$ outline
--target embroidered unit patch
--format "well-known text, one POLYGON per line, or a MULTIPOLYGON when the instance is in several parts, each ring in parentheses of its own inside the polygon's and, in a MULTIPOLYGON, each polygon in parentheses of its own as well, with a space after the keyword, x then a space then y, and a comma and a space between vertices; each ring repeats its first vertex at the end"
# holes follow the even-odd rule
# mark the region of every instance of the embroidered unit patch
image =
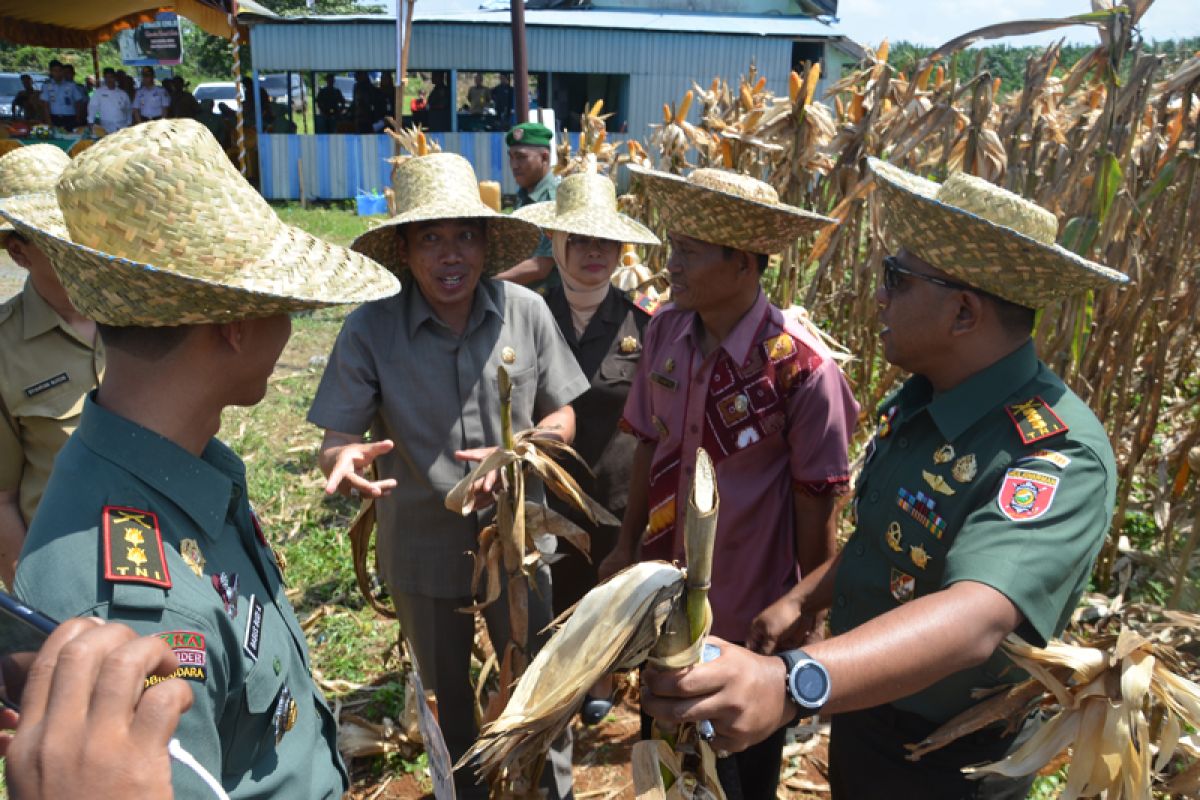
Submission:
POLYGON ((1010 468, 1006 473, 997 498, 999 509, 1004 516, 1016 522, 1024 522, 1036 519, 1044 515, 1050 508, 1060 480, 1057 476, 1025 469, 1010 468))
POLYGON ((1068 426, 1055 414, 1041 398, 1036 396, 1028 400, 1007 406, 1005 410, 1016 427, 1023 443, 1027 445, 1069 430, 1068 426))
POLYGON ((133 508, 114 506, 105 506, 102 511, 105 578, 110 581, 148 584, 164 588, 171 588, 172 584, 166 564, 157 515, 152 512, 133 508))
POLYGON ((174 651, 180 666, 168 676, 151 676, 145 679, 145 686, 148 687, 172 678, 180 678, 197 681, 205 681, 207 676, 207 659, 204 635, 198 632, 177 630, 155 634, 174 651))
POLYGON ((901 603, 905 603, 911 600, 915 595, 915 578, 897 569, 892 568, 890 579, 890 590, 894 599, 901 603))
POLYGON ((1042 449, 1029 454, 1018 459, 1015 463, 1020 464, 1035 460, 1041 460, 1053 464, 1061 469, 1065 469, 1071 462, 1071 458, 1057 451, 1052 450, 1042 449))

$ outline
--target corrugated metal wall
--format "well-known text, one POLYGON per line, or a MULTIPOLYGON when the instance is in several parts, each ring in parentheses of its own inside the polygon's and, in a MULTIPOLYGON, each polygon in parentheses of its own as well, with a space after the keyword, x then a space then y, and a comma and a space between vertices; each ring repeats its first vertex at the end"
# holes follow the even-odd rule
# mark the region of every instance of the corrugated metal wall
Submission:
MULTIPOLYGON (((695 80, 704 84, 717 74, 732 81, 747 71, 752 60, 768 78, 768 87, 778 94, 786 91, 792 44, 786 37, 735 36, 600 29, 529 27, 529 71, 629 74, 629 131, 638 137, 648 134, 647 125, 661 120, 661 103, 677 101, 695 80)), ((357 69, 389 69, 395 66, 395 29, 391 24, 362 23, 354 24, 320 24, 256 25, 250 31, 255 68, 265 72, 292 70, 346 71, 357 69)), ((494 71, 511 69, 511 36, 508 26, 431 23, 416 23, 409 62, 412 70, 453 69, 468 71, 494 71)))

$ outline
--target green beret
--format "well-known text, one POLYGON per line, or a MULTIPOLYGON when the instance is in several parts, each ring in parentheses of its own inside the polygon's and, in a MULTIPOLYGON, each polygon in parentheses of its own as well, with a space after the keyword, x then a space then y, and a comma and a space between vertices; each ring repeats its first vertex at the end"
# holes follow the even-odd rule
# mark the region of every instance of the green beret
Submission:
POLYGON ((526 122, 514 126, 508 133, 506 137, 506 146, 522 146, 550 148, 554 133, 546 126, 537 122, 526 122))

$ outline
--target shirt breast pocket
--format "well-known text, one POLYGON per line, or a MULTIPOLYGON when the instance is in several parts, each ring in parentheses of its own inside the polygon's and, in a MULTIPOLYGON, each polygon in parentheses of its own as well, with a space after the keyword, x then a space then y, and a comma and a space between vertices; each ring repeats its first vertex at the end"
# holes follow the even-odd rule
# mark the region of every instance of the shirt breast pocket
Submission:
POLYGON ((613 353, 603 360, 599 366, 598 373, 602 383, 610 385, 631 385, 637 372, 640 357, 639 353, 624 354, 620 353, 613 353))
MULTIPOLYGON (((286 686, 289 657, 286 633, 277 619, 274 626, 263 625, 257 662, 252 661, 243 652, 243 657, 249 666, 241 693, 236 724, 230 732, 224 758, 224 774, 229 775, 245 773, 258 766, 273 768, 276 744, 276 716, 277 708, 286 686)), ((286 721, 287 708, 280 721, 286 721)))
POLYGON ((33 418, 63 420, 78 416, 83 409, 86 387, 82 387, 64 372, 54 376, 48 376, 43 380, 28 389, 12 409, 13 415, 18 418, 33 418), (30 397, 29 392, 34 392, 30 397))
MULTIPOLYGON (((526 413, 532 415, 537 391, 537 381, 538 377, 536 366, 531 366, 518 370, 502 364, 508 373, 509 379, 512 385, 512 403, 514 418, 526 413)), ((498 390, 498 373, 491 375, 491 380, 498 390)))

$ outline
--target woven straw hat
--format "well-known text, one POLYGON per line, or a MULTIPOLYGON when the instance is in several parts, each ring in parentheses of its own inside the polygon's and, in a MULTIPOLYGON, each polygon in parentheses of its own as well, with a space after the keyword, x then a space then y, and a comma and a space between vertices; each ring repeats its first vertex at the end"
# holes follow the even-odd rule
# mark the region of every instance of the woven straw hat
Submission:
POLYGON ((618 211, 615 187, 611 179, 595 173, 577 173, 564 178, 558 186, 555 200, 526 206, 513 212, 514 216, 534 224, 545 230, 575 234, 632 244, 657 245, 661 242, 651 231, 640 223, 618 211))
POLYGON ((48 255, 77 310, 95 321, 114 326, 163 326, 233 321, 385 297, 398 292, 398 280, 368 259, 282 223, 269 205, 235 169, 207 128, 192 120, 176 119, 148 122, 107 136, 69 163, 53 194, 26 195, 0 200, 0 213, 48 255))
POLYGON ((408 223, 458 219, 481 219, 486 221, 485 271, 490 273, 504 270, 529 257, 537 246, 541 234, 535 225, 497 212, 482 201, 474 170, 466 159, 454 153, 434 153, 429 155, 407 159, 396 167, 393 186, 399 213, 356 239, 350 246, 400 275, 407 267, 407 258, 402 258, 396 245, 397 227, 408 223))
POLYGON ((707 242, 759 254, 775 254, 791 246, 801 235, 838 222, 833 219, 780 202, 775 189, 768 184, 745 175, 718 169, 702 168, 693 170, 687 178, 630 164, 629 169, 634 178, 642 180, 670 232, 679 233, 707 242))
POLYGON ((1127 275, 1083 258, 1055 243, 1058 225, 1053 213, 1016 194, 977 177, 957 172, 940 185, 877 159, 869 158, 868 165, 878 178, 885 236, 933 266, 977 288, 1024 307, 1037 308, 1081 291, 1129 282, 1127 275))
MULTIPOLYGON (((13 149, 0 157, 0 197, 9 197, 17 195, 52 192, 59 177, 71 160, 66 153, 56 145, 40 143, 13 149)), ((6 220, 0 220, 0 245, 14 229, 6 220)))

